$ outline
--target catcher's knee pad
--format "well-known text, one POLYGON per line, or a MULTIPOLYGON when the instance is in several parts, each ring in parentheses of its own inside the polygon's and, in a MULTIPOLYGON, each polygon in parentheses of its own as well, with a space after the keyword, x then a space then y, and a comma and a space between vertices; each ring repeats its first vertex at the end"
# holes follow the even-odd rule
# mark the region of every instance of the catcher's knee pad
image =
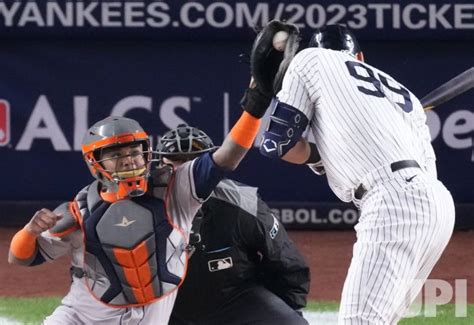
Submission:
POLYGON ((274 98, 271 105, 273 111, 269 125, 264 133, 262 142, 260 146, 260 151, 262 154, 271 158, 279 158, 285 155, 300 139, 308 123, 308 119, 302 112, 287 104, 281 102, 274 98))

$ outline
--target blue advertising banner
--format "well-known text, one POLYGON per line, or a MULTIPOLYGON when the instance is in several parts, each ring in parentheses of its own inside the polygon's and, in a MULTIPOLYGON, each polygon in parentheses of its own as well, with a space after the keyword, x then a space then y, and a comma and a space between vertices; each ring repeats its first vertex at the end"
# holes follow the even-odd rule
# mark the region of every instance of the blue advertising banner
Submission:
MULTIPOLYGON (((216 143, 220 143, 240 113, 239 100, 248 82, 249 66, 237 62, 238 54, 248 49, 249 43, 203 43, 99 41, 66 42, 62 41, 3 42, 4 51, 0 52, 0 123, 3 127, 0 137, 1 168, 4 172, 0 196, 4 200, 36 200, 69 199, 92 179, 80 154, 81 140, 88 127, 98 120, 110 115, 125 115, 138 120, 152 136, 155 143, 158 136, 181 123, 196 125, 209 133, 216 143)), ((414 46, 410 43, 364 43, 367 61, 387 72, 421 97, 444 82, 473 65, 471 44, 455 43, 441 48, 436 42, 414 46)), ((457 203, 474 202, 472 187, 474 180, 472 137, 474 122, 472 92, 468 92, 428 113, 428 119, 438 160, 439 177, 452 192, 457 203)), ((269 201, 338 201, 328 188, 325 177, 317 177, 308 168, 269 160, 253 149, 234 176, 242 181, 260 187, 263 197, 269 201)))
POLYGON ((0 2, 0 38, 26 38, 33 39, 49 37, 56 38, 99 38, 104 39, 123 38, 166 40, 248 40, 253 38, 252 28, 261 26, 272 19, 284 19, 297 25, 305 34, 326 24, 343 23, 358 32, 359 38, 367 40, 472 40, 474 25, 474 3, 470 0, 455 0, 407 1, 403 2, 392 0, 353 0, 349 1, 311 0, 289 1, 274 0, 260 1, 145 1, 135 0, 127 1, 107 0, 103 1, 27 0, 5 0, 0 2))
MULTIPOLYGON (((391 75, 420 97, 473 65, 474 7, 473 1, 402 3, 395 1, 304 1, 295 2, 173 1, 0 1, 0 8, 0 157, 3 184, 0 189, 0 202, 10 202, 71 200, 78 191, 93 180, 80 154, 81 139, 89 126, 108 115, 121 115, 137 119, 149 133, 155 146, 160 135, 182 122, 202 128, 219 145, 240 114, 239 101, 249 79, 249 66, 238 62, 238 54, 249 51, 255 34, 253 28, 273 18, 285 18, 299 25, 305 35, 327 23, 347 23, 361 39, 367 62, 391 75)), ((355 208, 342 205, 328 187, 325 177, 318 177, 307 168, 265 158, 253 149, 232 177, 242 182, 259 187, 261 196, 274 204, 275 212, 286 225, 297 228, 326 229, 353 226, 355 208)), ((472 90, 426 113, 438 162, 438 175, 451 192, 458 206, 470 206, 474 203, 473 96, 472 90)), ((474 223, 473 209, 458 208, 458 218, 474 223)), ((8 216, 2 209, 0 203, 0 219, 8 216)))

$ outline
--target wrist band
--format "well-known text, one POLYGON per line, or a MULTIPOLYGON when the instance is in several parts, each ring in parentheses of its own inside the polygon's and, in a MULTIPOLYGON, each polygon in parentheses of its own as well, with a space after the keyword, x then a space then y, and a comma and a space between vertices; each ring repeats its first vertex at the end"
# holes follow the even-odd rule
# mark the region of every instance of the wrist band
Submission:
POLYGON ((11 253, 18 259, 27 259, 33 256, 36 249, 36 236, 28 231, 24 228, 15 234, 12 240, 10 248, 11 253))
POLYGON ((250 149, 260 128, 261 120, 244 111, 239 119, 234 126, 230 132, 230 136, 234 142, 241 146, 245 148, 250 149))

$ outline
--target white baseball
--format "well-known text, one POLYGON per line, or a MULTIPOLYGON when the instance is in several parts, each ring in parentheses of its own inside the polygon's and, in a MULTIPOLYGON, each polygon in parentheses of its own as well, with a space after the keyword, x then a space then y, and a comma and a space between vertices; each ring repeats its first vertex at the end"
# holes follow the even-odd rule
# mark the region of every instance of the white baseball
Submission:
POLYGON ((279 31, 274 35, 272 43, 274 48, 278 51, 283 52, 285 48, 287 40, 289 36, 288 32, 284 31, 279 31))

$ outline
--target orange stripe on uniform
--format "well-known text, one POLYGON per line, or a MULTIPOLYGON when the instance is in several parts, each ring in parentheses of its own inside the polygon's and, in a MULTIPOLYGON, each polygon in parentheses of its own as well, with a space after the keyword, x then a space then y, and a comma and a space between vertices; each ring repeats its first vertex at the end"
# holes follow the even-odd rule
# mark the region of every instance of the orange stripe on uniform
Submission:
POLYGON ((77 223, 81 226, 82 226, 82 215, 79 208, 78 204, 76 200, 73 201, 69 203, 69 210, 75 219, 77 223))
POLYGON ((155 300, 155 294, 154 292, 152 282, 145 287, 143 291, 144 293, 145 298, 147 302, 152 301, 154 298, 155 300))
POLYGON ((115 257, 120 265, 123 266, 131 268, 134 267, 134 263, 132 255, 130 250, 119 248, 113 248, 113 250, 115 257))
POLYGON ((140 303, 146 303, 145 297, 143 291, 140 289, 138 289, 132 288, 132 291, 137 302, 140 303))
POLYGON ((36 236, 28 231, 24 228, 16 233, 12 240, 10 247, 10 250, 14 257, 25 260, 32 257, 36 250, 36 236))
POLYGON ((261 120, 244 111, 239 119, 235 124, 230 133, 230 136, 234 142, 241 146, 245 148, 250 149, 260 128, 261 120))
POLYGON ((75 224, 65 230, 61 232, 57 232, 57 233, 50 232, 50 235, 56 237, 63 237, 67 235, 80 228, 78 224, 75 224))
POLYGON ((149 253, 146 246, 146 242, 143 242, 132 250, 130 250, 119 248, 114 248, 113 250, 115 257, 122 268, 127 282, 132 289, 135 298, 138 303, 145 303, 155 298, 153 292, 150 292, 150 283, 152 280, 150 267, 148 263, 149 253))

